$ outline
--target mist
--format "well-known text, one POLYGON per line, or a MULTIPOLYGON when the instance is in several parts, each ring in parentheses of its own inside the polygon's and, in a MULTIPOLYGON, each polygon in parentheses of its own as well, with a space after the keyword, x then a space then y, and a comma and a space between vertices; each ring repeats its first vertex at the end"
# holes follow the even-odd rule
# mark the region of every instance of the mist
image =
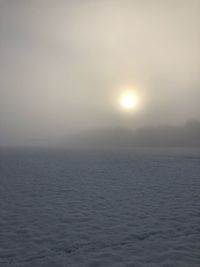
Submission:
POLYGON ((183 127, 184 123, 191 119, 198 120, 200 116, 200 87, 199 71, 200 67, 200 54, 199 50, 200 42, 200 20, 199 16, 200 4, 199 0, 149 1, 130 1, 126 0, 104 1, 21 1, 11 1, 1 0, 0 5, 0 146, 9 145, 50 145, 62 142, 66 144, 71 141, 71 136, 94 131, 101 133, 101 129, 126 129, 133 131, 149 126, 166 125, 173 127, 183 127), (136 86, 141 96, 142 105, 139 110, 127 113, 120 109, 118 101, 118 95, 121 89, 127 85, 136 86))

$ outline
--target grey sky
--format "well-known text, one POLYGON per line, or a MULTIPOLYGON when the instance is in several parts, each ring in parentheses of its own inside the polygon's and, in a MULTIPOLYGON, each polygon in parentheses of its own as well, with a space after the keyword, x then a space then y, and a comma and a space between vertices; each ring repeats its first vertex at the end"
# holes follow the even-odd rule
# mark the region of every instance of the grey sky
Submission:
POLYGON ((124 126, 137 127, 148 124, 158 124, 163 123, 178 124, 190 118, 200 118, 200 74, 200 0, 139 0, 87 1, 31 0, 27 1, 15 0, 0 0, 0 143, 36 140, 52 140, 88 128, 115 126, 124 126), (145 100, 145 104, 140 111, 127 115, 120 111, 113 102, 118 93, 120 87, 128 84, 138 85, 145 100))

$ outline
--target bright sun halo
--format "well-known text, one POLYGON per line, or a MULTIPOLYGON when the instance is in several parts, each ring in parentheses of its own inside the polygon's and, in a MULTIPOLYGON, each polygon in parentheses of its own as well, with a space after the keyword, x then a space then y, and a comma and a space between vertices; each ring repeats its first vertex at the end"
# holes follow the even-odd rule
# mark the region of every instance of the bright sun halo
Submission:
POLYGON ((129 93, 125 93, 121 96, 120 101, 121 106, 123 109, 130 110, 136 108, 138 104, 138 97, 135 93, 131 92, 127 92, 129 93))

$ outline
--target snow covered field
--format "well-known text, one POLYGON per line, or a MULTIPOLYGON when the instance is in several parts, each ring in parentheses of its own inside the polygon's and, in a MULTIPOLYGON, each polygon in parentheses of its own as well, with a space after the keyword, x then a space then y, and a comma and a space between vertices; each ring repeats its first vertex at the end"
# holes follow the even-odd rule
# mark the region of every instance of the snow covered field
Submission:
POLYGON ((101 266, 132 267, 148 266, 169 267, 200 267, 200 151, 193 149, 130 149, 70 150, 63 151, 36 151, 0 151, 0 267, 8 267, 37 267, 80 266, 97 267, 101 266))

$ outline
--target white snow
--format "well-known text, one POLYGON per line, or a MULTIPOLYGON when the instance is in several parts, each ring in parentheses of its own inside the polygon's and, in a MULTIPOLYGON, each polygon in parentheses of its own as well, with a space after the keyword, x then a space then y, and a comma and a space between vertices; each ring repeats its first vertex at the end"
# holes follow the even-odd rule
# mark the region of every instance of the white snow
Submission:
POLYGON ((97 267, 101 266, 132 267, 154 266, 163 267, 200 267, 200 151, 193 149, 160 149, 88 149, 55 151, 51 150, 41 151, 37 150, 11 151, 1 150, 0 155, 0 267, 53 267, 80 266, 97 267))

